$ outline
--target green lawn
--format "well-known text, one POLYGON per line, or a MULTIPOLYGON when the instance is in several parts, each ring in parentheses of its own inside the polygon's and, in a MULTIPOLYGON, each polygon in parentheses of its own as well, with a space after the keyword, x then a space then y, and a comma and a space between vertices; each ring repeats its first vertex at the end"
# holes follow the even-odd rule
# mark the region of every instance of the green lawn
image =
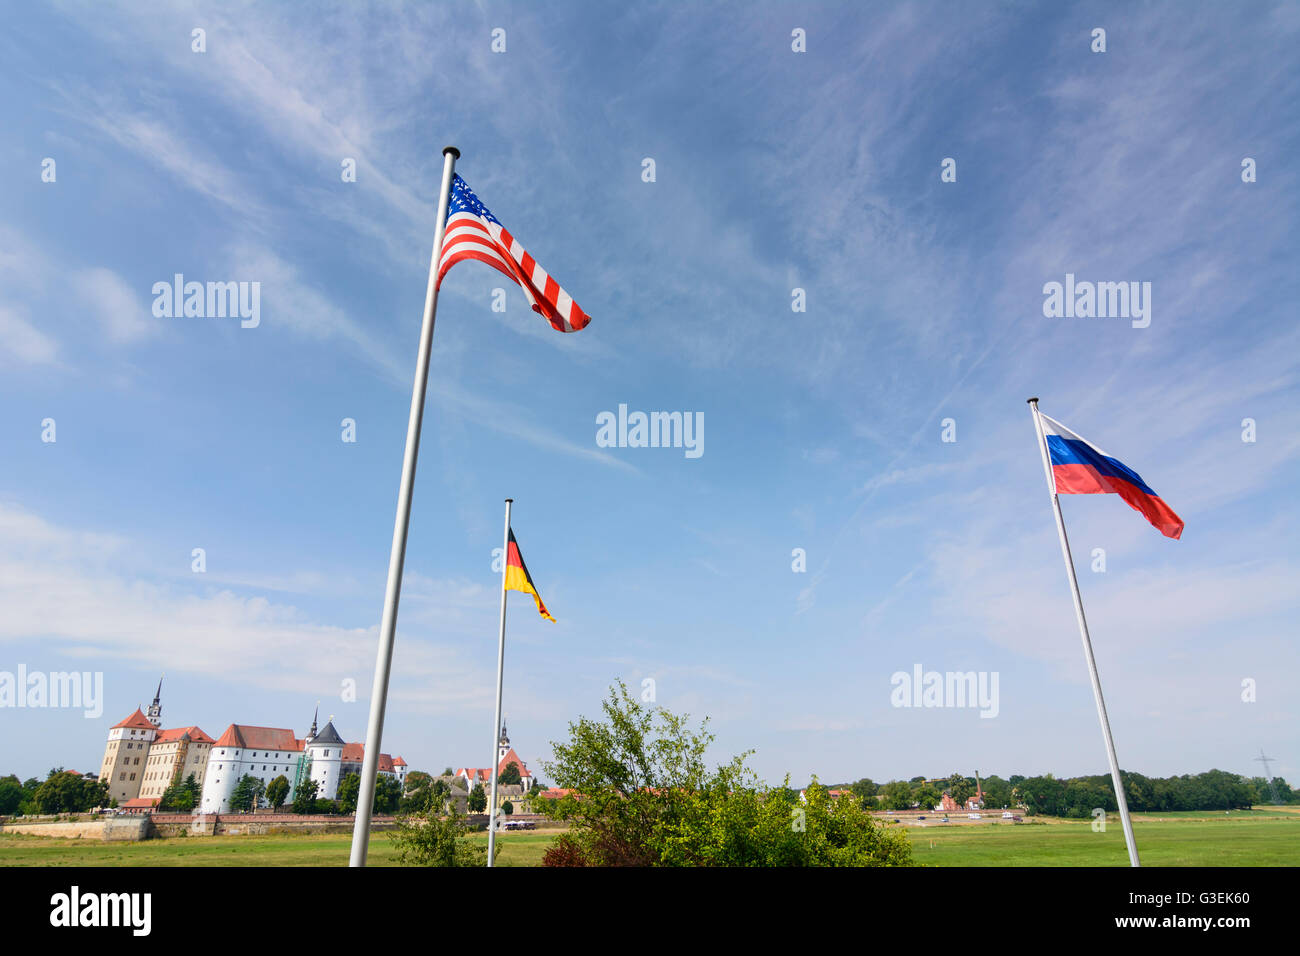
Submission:
MULTIPOLYGON (((1091 821, 1056 821, 1040 824, 908 827, 917 863, 934 866, 1128 866, 1128 861, 1122 829, 1117 819, 1110 819, 1104 833, 1091 831, 1091 821)), ((1166 819, 1135 819, 1133 828, 1142 864, 1148 866, 1300 866, 1300 818, 1285 814, 1259 819, 1178 819, 1175 815, 1149 815, 1166 819)))
MULTIPOLYGON (((95 840, 77 840, 0 834, 0 866, 275 866, 347 866, 352 836, 345 834, 319 836, 307 835, 192 837, 150 840, 137 843, 106 843, 95 840)), ((498 866, 538 866, 555 832, 498 834, 498 866)), ((397 866, 396 854, 386 832, 372 834, 367 863, 374 866, 397 866)), ((474 834, 472 838, 485 842, 487 834, 474 834)))
MULTIPOLYGON (((185 837, 128 844, 0 834, 0 866, 345 866, 349 856, 350 834, 319 836, 262 836, 185 837)), ((1119 820, 1110 818, 1105 833, 1092 832, 1091 821, 1051 820, 1018 824, 934 825, 906 827, 918 863, 930 866, 1125 866, 1128 862, 1119 820)), ((1133 826, 1144 866, 1300 866, 1300 816, 1294 812, 1263 810, 1219 815, 1170 813, 1137 815, 1133 826)), ((555 832, 499 834, 498 866, 538 866, 555 832)), ((375 833, 371 839, 369 864, 379 866, 396 866, 394 850, 386 833, 375 833)), ((474 834, 474 839, 485 840, 486 834, 474 834)))

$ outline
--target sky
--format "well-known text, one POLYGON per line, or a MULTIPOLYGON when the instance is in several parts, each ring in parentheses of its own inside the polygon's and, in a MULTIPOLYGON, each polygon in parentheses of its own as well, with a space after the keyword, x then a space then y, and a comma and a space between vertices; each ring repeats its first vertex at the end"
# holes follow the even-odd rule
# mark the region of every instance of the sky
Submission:
POLYGON ((1300 10, 1295 4, 545 4, 218 4, 61 3, 12 11, 0 52, 0 672, 102 674, 101 714, 78 707, 0 707, 0 774, 99 769, 108 728, 150 700, 163 673, 163 726, 197 726, 216 737, 232 722, 306 730, 317 703, 348 741, 364 739, 445 144, 461 149, 456 172, 593 319, 576 334, 554 332, 504 277, 477 262, 454 267, 440 295, 383 747, 421 771, 487 765, 494 706, 503 498, 513 497, 513 530, 555 624, 510 594, 503 709, 515 749, 544 780, 552 746, 621 679, 638 698, 709 721, 717 763, 740 752, 767 782, 974 774, 1103 774, 1108 767, 1027 399, 1138 472, 1187 523, 1181 541, 1164 537, 1114 495, 1061 498, 1121 766, 1159 777, 1218 768, 1254 776, 1263 750, 1274 772, 1300 784, 1298 514, 1300 10), (622 406, 703 419, 702 451, 598 445, 597 418, 622 406), (1045 315, 1045 284, 1081 281, 1150 283, 1149 320, 1045 315), (258 317, 160 315, 154 287, 184 281, 258 283, 258 317), (894 675, 920 669, 996 679, 997 706, 896 707, 894 675))

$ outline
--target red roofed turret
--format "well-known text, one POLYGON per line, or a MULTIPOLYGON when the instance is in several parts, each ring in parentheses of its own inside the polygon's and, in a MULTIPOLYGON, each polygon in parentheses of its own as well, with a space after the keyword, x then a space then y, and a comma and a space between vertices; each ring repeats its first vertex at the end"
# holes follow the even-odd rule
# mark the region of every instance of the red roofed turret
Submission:
POLYGON ((153 725, 138 707, 133 713, 110 729, 128 728, 135 729, 146 729, 151 730, 156 729, 154 723, 153 725))

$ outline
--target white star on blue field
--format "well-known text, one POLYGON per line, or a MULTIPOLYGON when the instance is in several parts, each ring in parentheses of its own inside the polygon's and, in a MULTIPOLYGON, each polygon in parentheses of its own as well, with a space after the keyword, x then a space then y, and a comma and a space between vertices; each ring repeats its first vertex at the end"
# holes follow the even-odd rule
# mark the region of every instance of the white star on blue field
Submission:
POLYGON ((1300 8, 1293 4, 862 5, 545 5, 332 4, 309 18, 282 4, 58 4, 11 11, 0 45, 0 670, 103 672, 102 716, 75 709, 0 708, 0 775, 99 769, 107 729, 163 687, 163 723, 218 734, 231 722, 305 730, 318 700, 347 740, 363 740, 445 145, 461 149, 456 168, 507 229, 594 319, 580 333, 555 333, 505 277, 480 263, 461 263, 442 282, 383 750, 424 771, 486 764, 493 707, 503 498, 514 498, 513 530, 555 624, 539 618, 526 594, 510 597, 504 700, 513 742, 533 772, 617 678, 672 711, 710 717, 717 760, 753 748, 751 764, 767 781, 1103 772, 1107 769, 1027 399, 1137 471, 1187 524, 1181 540, 1168 540, 1113 495, 1062 499, 1121 765, 1152 776, 1222 769, 1253 776, 1261 747, 1293 784, 1300 780, 1296 484, 1300 478, 1298 203, 1300 8), (194 283, 259 282, 260 323, 246 328, 237 316, 155 317, 152 287, 180 275, 194 283), (998 674, 998 709, 892 707, 890 676, 924 670, 998 674), (1150 282, 1150 322, 1044 315, 1044 284, 1150 282), (703 452, 596 444, 598 414, 703 413, 703 452))

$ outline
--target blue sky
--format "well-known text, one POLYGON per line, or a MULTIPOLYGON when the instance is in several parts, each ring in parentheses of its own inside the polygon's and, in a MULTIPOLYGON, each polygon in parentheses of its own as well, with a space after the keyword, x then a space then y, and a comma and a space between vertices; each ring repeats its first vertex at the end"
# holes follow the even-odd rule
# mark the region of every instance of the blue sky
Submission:
POLYGON ((695 5, 341 4, 310 16, 290 4, 66 5, 16 12, 0 43, 0 448, 0 670, 104 672, 104 711, 1 709, 0 773, 98 768, 107 727, 147 700, 164 670, 164 722, 219 733, 231 722, 306 728, 317 699, 350 741, 363 739, 444 144, 462 149, 458 170, 483 201, 594 318, 580 334, 557 334, 508 286, 504 314, 490 309, 499 274, 471 262, 450 272, 441 295, 384 747, 420 770, 485 763, 492 716, 502 498, 514 497, 514 530, 556 624, 540 620, 523 594, 511 597, 504 704, 514 744, 535 771, 577 714, 595 715, 610 682, 653 679, 659 705, 712 719, 718 760, 745 749, 765 779, 1104 772, 1106 765, 1026 398, 1135 469, 1187 522, 1182 541, 1165 539, 1114 496, 1062 499, 1122 766, 1158 776, 1218 768, 1253 774, 1261 746, 1294 783, 1300 775, 1297 616, 1298 300, 1299 9, 1293 4, 695 5), (1043 316, 1043 285, 1065 277, 1152 283, 1151 322, 1043 316), (260 282, 261 324, 226 318, 155 318, 152 285, 182 272, 188 280, 260 282), (914 668, 999 674, 999 711, 893 708, 890 676, 914 668), (597 447, 595 416, 619 408, 703 413, 704 450, 597 447), (956 159, 957 182, 940 182, 943 158, 956 159))

